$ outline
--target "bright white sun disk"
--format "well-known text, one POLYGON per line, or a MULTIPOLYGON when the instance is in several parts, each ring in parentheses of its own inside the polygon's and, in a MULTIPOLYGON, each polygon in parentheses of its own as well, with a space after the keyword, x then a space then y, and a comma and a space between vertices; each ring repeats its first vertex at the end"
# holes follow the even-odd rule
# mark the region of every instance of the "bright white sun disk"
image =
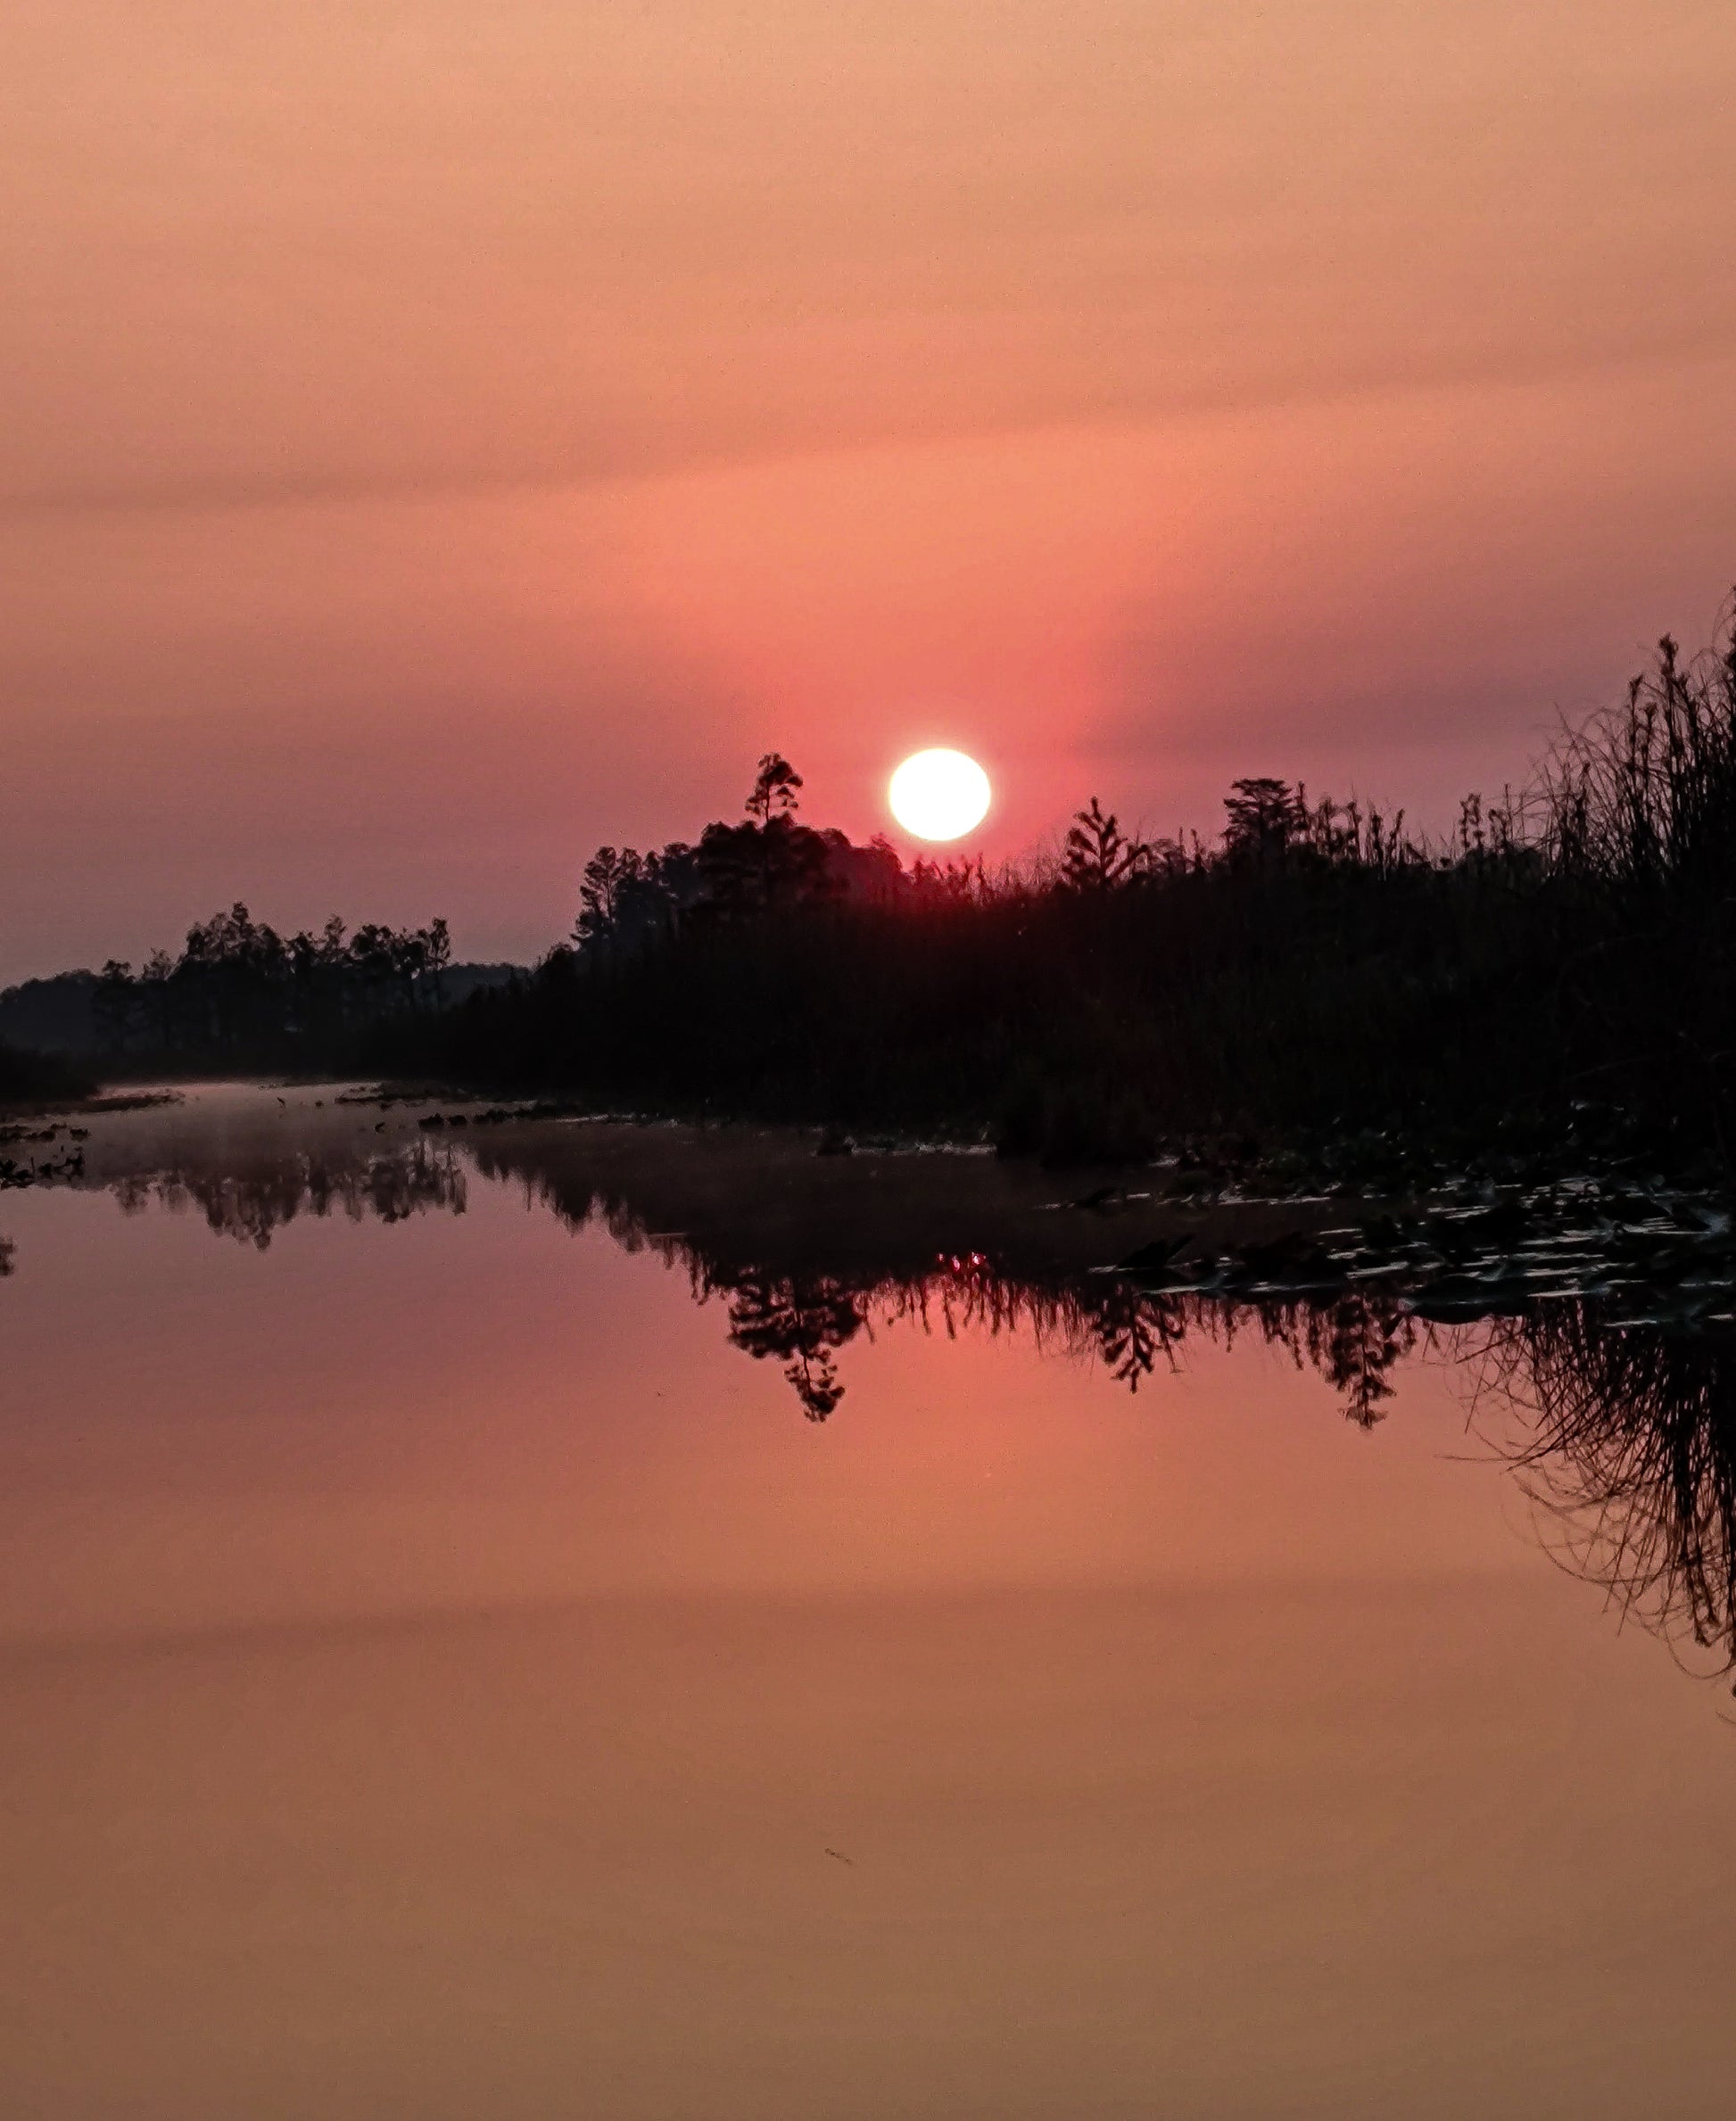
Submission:
POLYGON ((898 823, 913 837, 934 843, 956 840, 980 824, 989 808, 991 790, 986 772, 973 759, 956 750, 935 747, 908 757, 892 775, 889 792, 889 806, 898 823))

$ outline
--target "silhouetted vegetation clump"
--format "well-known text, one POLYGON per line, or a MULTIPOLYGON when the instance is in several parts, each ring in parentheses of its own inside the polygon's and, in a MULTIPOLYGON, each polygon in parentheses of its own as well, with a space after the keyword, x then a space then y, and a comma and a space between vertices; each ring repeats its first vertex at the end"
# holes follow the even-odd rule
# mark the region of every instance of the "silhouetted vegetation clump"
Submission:
POLYGON ((1434 843, 1376 812, 1269 777, 1236 782, 1216 840, 1146 840, 1091 801, 1053 861, 992 874, 979 863, 903 862, 884 840, 864 848, 798 821, 798 779, 777 754, 765 759, 743 817, 652 854, 602 848, 585 871, 575 932, 528 977, 471 1000, 440 1028, 437 1060, 455 1075, 659 1109, 990 1135, 1004 1148, 1067 1160, 1137 1160, 1185 1138, 1236 1158, 1313 1157, 1323 1143, 1364 1142, 1372 1177, 1404 1177, 1420 1143, 1445 1156, 1471 1144, 1583 1142, 1656 1165, 1729 1156, 1736 1086, 1736 639, 1690 664, 1667 639, 1618 712, 1563 736, 1525 790, 1492 804, 1468 797, 1449 843, 1434 843))

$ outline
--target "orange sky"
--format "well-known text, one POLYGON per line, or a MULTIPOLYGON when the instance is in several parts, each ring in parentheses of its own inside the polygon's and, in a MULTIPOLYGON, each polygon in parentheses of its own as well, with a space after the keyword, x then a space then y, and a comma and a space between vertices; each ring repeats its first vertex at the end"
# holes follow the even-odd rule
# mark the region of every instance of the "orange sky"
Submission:
POLYGON ((1090 792, 1155 827, 1211 823, 1232 773, 1276 771, 1444 815, 1459 788, 1516 776, 1553 716, 1610 698, 1665 625, 1703 641, 1736 565, 1736 279, 1729 262, 1736 25, 1724 1, 1395 5, 1330 0, 816 4, 343 0, 56 0, 10 26, 0 111, 0 980, 149 947, 238 894, 274 921, 450 915, 463 953, 529 953, 570 920, 577 866, 598 838, 662 839, 737 803, 760 749, 781 745, 806 775, 812 814, 868 833, 896 758, 925 740, 977 750, 1002 793, 986 851, 1028 848, 1090 792))

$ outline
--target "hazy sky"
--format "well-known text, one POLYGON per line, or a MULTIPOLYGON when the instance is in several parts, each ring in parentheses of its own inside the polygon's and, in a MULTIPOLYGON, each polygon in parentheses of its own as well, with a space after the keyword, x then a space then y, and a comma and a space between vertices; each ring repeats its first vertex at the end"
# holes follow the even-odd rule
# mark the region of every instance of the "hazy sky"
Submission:
POLYGON ((577 869, 598 839, 661 840, 737 805, 764 747, 790 753, 819 821, 878 829, 889 767, 925 740, 976 750, 1001 793, 986 851, 1027 848, 1091 792, 1154 827, 1210 826, 1233 773, 1278 772, 1445 816, 1459 788, 1517 777, 1555 715, 1606 701, 1666 625, 1702 642, 1736 569, 1735 18, 1727 2, 1132 0, 591 4, 583 0, 30 0, 9 20, 0 128, 0 979, 145 949, 238 895, 276 922, 449 914, 464 954, 528 953, 571 920, 577 869))

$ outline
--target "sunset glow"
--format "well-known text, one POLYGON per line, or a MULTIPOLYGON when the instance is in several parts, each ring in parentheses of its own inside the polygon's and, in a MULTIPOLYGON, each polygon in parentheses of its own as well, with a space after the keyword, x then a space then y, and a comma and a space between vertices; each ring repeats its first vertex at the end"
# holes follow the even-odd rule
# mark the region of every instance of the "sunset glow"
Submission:
POLYGON ((889 790, 889 809, 901 827, 915 838, 936 844, 955 841, 975 829, 986 817, 991 800, 990 784, 982 768, 967 755, 949 748, 931 748, 908 757, 893 774, 889 790))
POLYGON ((603 2121, 1108 2121, 1128 2115, 1709 2121, 1730 2098, 1731 1679, 1736 1676, 1736 8, 1730 0, 35 0, 8 16, 0 109, 0 2118, 530 2121, 583 2102, 603 2121))
POLYGON ((1448 829, 1466 789, 1519 781, 1554 716, 1616 698, 1658 631, 1703 641, 1728 583, 1736 432, 1736 276, 1715 270, 1736 179, 1736 37, 1710 0, 1647 12, 1602 0, 1390 10, 1285 0, 1251 14, 1207 5, 794 10, 749 5, 273 8, 67 0, 22 11, 0 93, 0 169, 13 180, 0 342, 0 631, 7 643, 0 796, 0 981, 147 954, 238 895, 282 929, 361 905, 394 922, 445 911, 460 955, 529 961, 571 923, 574 863, 599 841, 692 837, 775 739, 834 824, 860 838, 880 824, 905 701, 948 702, 947 741, 996 763, 983 852, 1018 859, 1090 796, 1157 829, 1214 831, 1236 773, 1280 772, 1448 829))

